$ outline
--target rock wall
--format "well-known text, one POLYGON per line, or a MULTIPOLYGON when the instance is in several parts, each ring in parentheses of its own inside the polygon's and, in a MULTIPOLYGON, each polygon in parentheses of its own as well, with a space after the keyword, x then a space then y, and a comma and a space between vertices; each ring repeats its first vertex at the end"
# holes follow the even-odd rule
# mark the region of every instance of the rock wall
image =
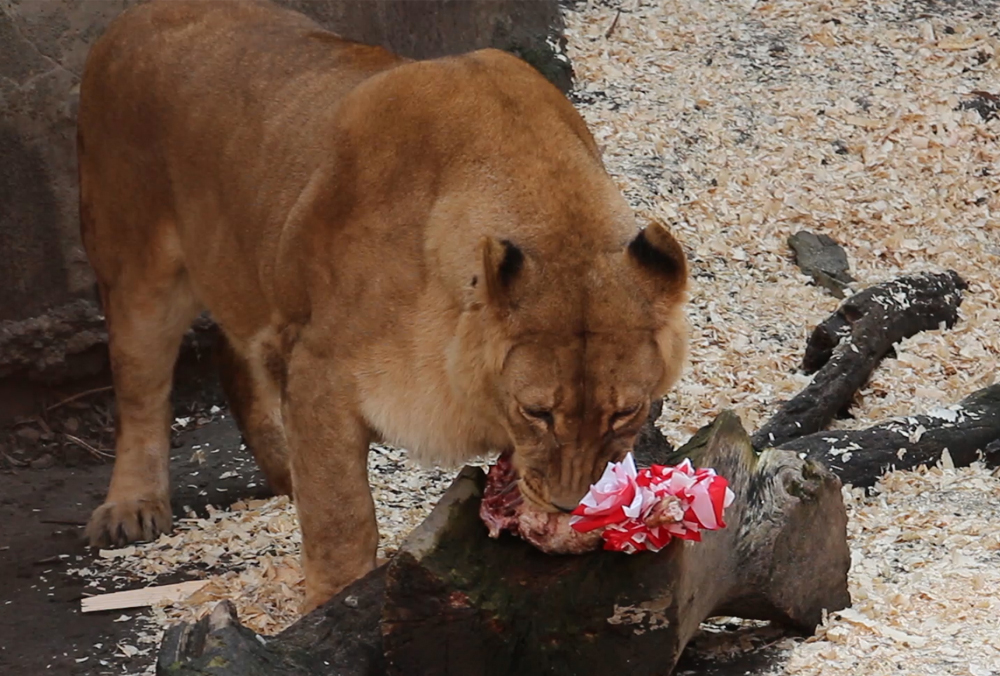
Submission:
MULTIPOLYGON (((92 354, 74 367, 73 355, 99 347, 104 339, 93 287, 93 277, 79 238, 75 144, 75 126, 79 79, 89 47, 123 9, 141 0, 0 0, 0 379, 15 374, 50 381, 91 374, 97 366, 92 354)), ((561 52, 563 24, 557 0, 276 0, 281 4, 309 15, 325 27, 349 38, 381 45, 412 58, 428 58, 490 46, 518 53, 566 92, 571 83, 571 67, 561 52)))

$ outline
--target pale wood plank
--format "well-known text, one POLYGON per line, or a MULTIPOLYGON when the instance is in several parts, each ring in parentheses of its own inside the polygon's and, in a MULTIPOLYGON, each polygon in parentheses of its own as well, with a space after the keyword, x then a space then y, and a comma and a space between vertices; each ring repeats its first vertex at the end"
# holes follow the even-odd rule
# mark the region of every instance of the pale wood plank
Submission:
POLYGON ((149 606, 164 600, 177 601, 185 598, 207 584, 209 580, 196 580, 186 582, 108 593, 82 599, 81 608, 82 613, 149 606))

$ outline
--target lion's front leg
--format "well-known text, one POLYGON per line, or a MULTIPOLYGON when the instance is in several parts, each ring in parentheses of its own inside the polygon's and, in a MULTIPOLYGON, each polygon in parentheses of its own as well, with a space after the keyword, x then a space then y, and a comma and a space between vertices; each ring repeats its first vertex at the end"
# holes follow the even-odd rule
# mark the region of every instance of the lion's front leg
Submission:
POLYGON ((378 532, 374 506, 367 475, 367 457, 371 433, 358 414, 350 396, 351 386, 336 375, 333 365, 299 345, 293 351, 288 366, 288 378, 283 415, 288 436, 294 499, 302 531, 302 557, 306 588, 303 612, 307 613, 374 568, 378 541, 378 532))

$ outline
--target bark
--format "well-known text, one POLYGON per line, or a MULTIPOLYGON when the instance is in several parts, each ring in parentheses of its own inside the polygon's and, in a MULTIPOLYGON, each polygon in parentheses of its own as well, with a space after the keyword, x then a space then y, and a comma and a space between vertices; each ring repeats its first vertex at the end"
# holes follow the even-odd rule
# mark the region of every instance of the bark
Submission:
POLYGON ((655 424, 662 413, 665 400, 661 399, 653 402, 646 421, 637 435, 633 448, 633 455, 638 465, 645 466, 655 463, 664 464, 665 459, 676 451, 655 424))
POLYGON ((816 373, 811 383, 777 412, 752 438, 755 449, 784 445, 787 441, 823 430, 840 411, 847 407, 858 390, 896 343, 921 331, 954 326, 966 284, 953 270, 939 274, 919 274, 876 285, 847 299, 834 314, 814 329, 808 343, 802 367, 806 373, 816 373))
POLYGON ((845 484, 863 487, 873 486, 887 469, 904 470, 937 463, 946 448, 955 466, 966 466, 982 458, 989 465, 1000 466, 1000 385, 994 385, 975 392, 954 406, 904 418, 892 420, 861 430, 819 432, 783 444, 780 448, 800 454, 829 466, 845 484))
POLYGON ((263 637, 240 624, 230 602, 219 603, 209 615, 195 623, 186 623, 170 627, 165 634, 157 660, 157 676, 383 676, 385 672, 380 625, 386 568, 381 566, 356 582, 325 604, 276 636, 263 637))

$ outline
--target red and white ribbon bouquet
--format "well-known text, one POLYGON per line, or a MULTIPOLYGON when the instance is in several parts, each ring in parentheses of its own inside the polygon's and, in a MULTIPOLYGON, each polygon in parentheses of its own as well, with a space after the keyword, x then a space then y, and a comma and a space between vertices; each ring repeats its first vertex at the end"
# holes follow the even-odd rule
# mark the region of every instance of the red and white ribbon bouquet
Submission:
POLYGON ((734 494, 728 486, 728 481, 709 468, 694 469, 688 458, 676 466, 652 465, 639 471, 630 452, 620 463, 609 463, 600 480, 592 486, 572 514, 570 526, 581 533, 603 528, 604 549, 629 553, 641 551, 658 551, 668 544, 672 538, 701 541, 701 530, 716 530, 724 528, 723 512, 734 500, 734 494))

